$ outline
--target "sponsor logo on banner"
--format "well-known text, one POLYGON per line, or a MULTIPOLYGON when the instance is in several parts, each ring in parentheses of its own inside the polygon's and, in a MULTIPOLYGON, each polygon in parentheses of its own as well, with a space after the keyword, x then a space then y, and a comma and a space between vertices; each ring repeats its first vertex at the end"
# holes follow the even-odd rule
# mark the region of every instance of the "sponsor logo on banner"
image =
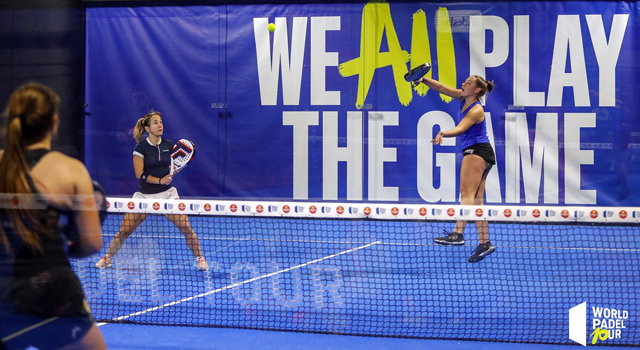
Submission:
POLYGON ((575 306, 569 310, 569 339, 587 347, 587 338, 590 338, 591 345, 595 345, 604 342, 622 338, 629 322, 630 315, 628 310, 610 308, 598 306, 593 306, 587 309, 587 301, 575 306), (589 322, 591 333, 587 336, 587 322, 588 310, 591 310, 589 322))

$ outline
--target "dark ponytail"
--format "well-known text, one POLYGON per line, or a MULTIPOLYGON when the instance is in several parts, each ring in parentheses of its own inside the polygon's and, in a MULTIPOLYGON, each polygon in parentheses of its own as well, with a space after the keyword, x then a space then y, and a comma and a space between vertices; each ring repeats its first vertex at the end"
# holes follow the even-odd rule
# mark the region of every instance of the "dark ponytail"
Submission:
POLYGON ((473 75, 476 79, 476 86, 480 88, 482 90, 477 94, 477 98, 479 99, 488 93, 489 93, 494 90, 494 85, 493 81, 488 81, 482 77, 477 75, 473 75))
MULTIPOLYGON (((0 209, 1 213, 10 220, 11 225, 22 241, 36 250, 41 250, 40 241, 33 231, 37 223, 33 200, 32 191, 26 177, 29 170, 25 157, 25 148, 29 145, 42 140, 51 129, 59 112, 60 99, 52 89, 37 83, 29 83, 18 88, 11 95, 3 117, 7 119, 5 139, 5 148, 0 161, 0 194, 3 200, 17 201, 15 208, 0 209)), ((10 251, 8 236, 0 224, 0 241, 7 251, 10 251)))

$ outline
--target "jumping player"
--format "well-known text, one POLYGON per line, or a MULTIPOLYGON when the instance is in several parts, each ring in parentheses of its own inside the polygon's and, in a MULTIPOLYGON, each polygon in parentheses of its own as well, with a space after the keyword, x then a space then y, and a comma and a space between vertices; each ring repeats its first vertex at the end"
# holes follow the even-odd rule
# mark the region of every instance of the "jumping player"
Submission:
MULTIPOLYGON (((479 101, 481 97, 493 90, 493 83, 477 75, 472 75, 463 83, 461 89, 451 88, 436 80, 426 77, 420 78, 420 82, 441 93, 461 101, 461 110, 459 122, 454 129, 439 132, 431 142, 435 145, 440 144, 444 137, 460 137, 463 157, 460 173, 461 205, 483 205, 486 177, 495 163, 495 155, 487 135, 484 110, 479 101)), ((471 262, 478 262, 494 252, 496 248, 488 239, 488 221, 476 221, 476 226, 479 236, 479 244, 467 261, 471 262)), ((434 238, 434 242, 443 245, 465 245, 463 234, 467 221, 458 221, 453 231, 446 236, 434 238)))

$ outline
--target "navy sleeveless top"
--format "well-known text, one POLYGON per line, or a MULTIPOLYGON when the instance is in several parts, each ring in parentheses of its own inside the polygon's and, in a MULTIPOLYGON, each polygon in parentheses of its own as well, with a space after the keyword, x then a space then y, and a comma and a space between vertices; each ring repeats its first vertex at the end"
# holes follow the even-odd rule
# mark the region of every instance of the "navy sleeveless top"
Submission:
MULTIPOLYGON (((8 217, 0 207, 0 222, 9 242, 10 252, 0 243, 0 302, 5 305, 0 311, 42 317, 53 317, 86 316, 91 314, 84 301, 84 294, 79 280, 72 269, 66 253, 67 247, 67 239, 61 232, 60 224, 64 219, 73 220, 72 212, 60 210, 49 205, 46 209, 37 209, 35 222, 24 221, 28 228, 38 236, 42 250, 37 250, 24 243, 15 231, 8 217)), ((45 149, 26 150, 25 157, 30 169, 49 151, 45 149)), ((27 179, 35 196, 41 196, 36 189, 30 175, 26 173, 27 179)))

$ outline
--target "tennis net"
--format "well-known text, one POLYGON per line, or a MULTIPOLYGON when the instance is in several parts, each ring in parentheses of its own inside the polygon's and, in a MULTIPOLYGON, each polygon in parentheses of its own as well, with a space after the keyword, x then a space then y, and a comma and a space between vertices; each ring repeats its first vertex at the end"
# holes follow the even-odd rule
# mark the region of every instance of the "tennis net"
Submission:
POLYGON ((168 325, 228 327, 375 336, 483 340, 561 344, 573 343, 568 334, 579 328, 578 338, 607 345, 640 345, 638 292, 640 288, 640 208, 464 206, 380 204, 303 203, 189 200, 173 201, 109 198, 109 214, 104 224, 105 250, 115 233, 139 214, 147 216, 113 258, 113 266, 102 269, 95 268, 98 257, 73 262, 97 321, 168 325), (479 240, 474 221, 489 221, 489 236, 497 250, 478 264, 466 262, 479 240), (187 220, 196 233, 210 269, 198 271, 193 253, 181 232, 168 218, 180 223, 187 220), (435 245, 433 238, 453 229, 456 220, 468 220, 463 247, 435 245), (586 312, 570 320, 570 310, 586 302, 586 312))

